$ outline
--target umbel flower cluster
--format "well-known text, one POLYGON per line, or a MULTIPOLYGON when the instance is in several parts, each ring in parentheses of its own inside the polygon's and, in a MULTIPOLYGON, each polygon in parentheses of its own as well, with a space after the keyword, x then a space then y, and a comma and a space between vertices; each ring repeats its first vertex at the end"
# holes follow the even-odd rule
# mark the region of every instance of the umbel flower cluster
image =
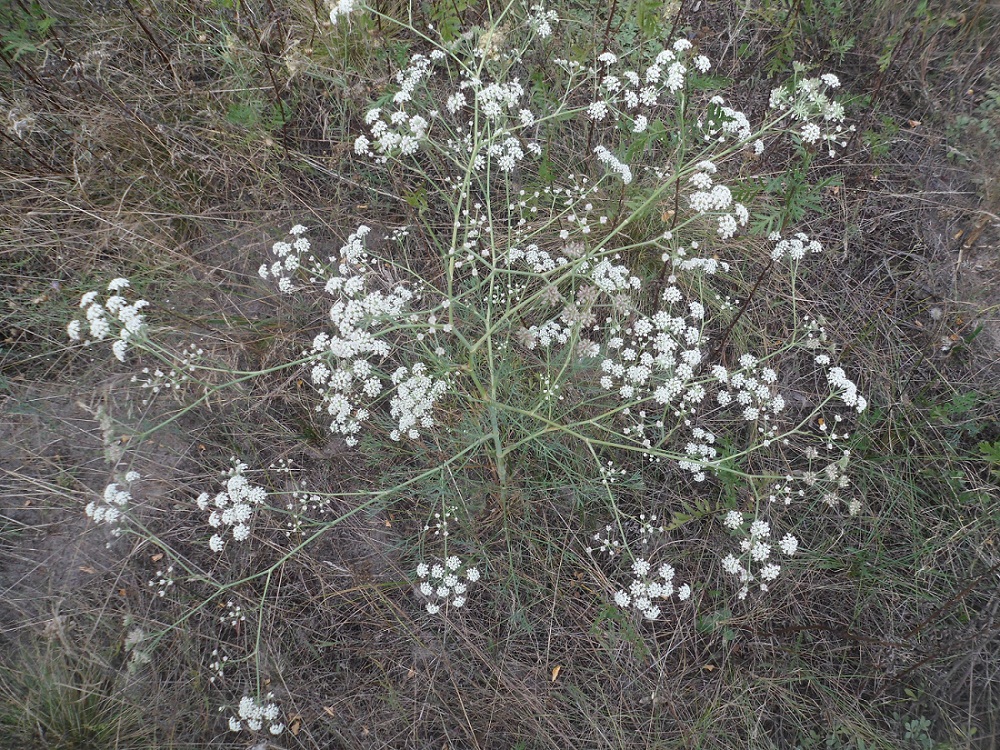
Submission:
POLYGON ((216 531, 209 540, 209 546, 213 552, 222 552, 225 547, 227 532, 235 542, 243 542, 248 539, 255 508, 263 504, 268 494, 264 489, 251 483, 244 474, 248 467, 245 463, 233 459, 233 466, 228 473, 224 489, 213 497, 208 493, 202 493, 196 500, 198 508, 203 511, 210 511, 207 524, 216 531))
POLYGON ((130 303, 123 293, 131 286, 126 278, 115 278, 107 286, 108 297, 101 303, 101 291, 89 291, 81 297, 79 307, 85 311, 86 323, 76 317, 67 324, 67 334, 71 341, 82 341, 87 345, 113 336, 112 350, 115 357, 121 362, 125 362, 129 340, 144 330, 145 322, 140 311, 149 305, 145 299, 139 299, 130 303))
POLYGON ((263 701, 246 695, 241 699, 235 716, 231 716, 229 720, 229 729, 235 733, 245 729, 252 732, 260 732, 265 726, 271 735, 279 735, 285 730, 285 724, 279 721, 280 711, 278 705, 273 701, 274 695, 269 692, 263 701))
POLYGON ((131 486, 141 478, 138 472, 130 471, 124 475, 123 481, 126 487, 122 487, 117 481, 107 485, 101 499, 89 502, 85 508, 85 514, 97 524, 106 524, 111 526, 111 535, 117 537, 122 534, 122 524, 132 499, 131 486))
POLYGON ((803 142, 810 145, 824 143, 831 158, 836 156, 837 148, 847 147, 846 135, 856 129, 853 125, 845 129, 842 124, 845 119, 845 110, 841 103, 832 98, 830 92, 840 87, 840 80, 833 74, 827 73, 815 78, 803 78, 771 91, 770 108, 788 114, 801 124, 797 133, 803 142))
POLYGON ((633 580, 626 589, 619 589, 614 595, 615 604, 622 609, 632 607, 643 615, 648 620, 655 620, 661 615, 661 608, 656 602, 669 599, 675 594, 680 601, 685 601, 691 597, 691 585, 685 584, 675 587, 675 568, 669 564, 665 563, 656 568, 646 559, 640 558, 635 560, 632 566, 633 580))
MULTIPOLYGON (((737 595, 740 600, 748 596, 750 584, 758 582, 760 592, 767 592, 769 584, 777 578, 782 567, 772 559, 771 525, 762 519, 753 520, 747 527, 742 513, 731 510, 726 516, 723 523, 730 530, 741 535, 739 546, 740 556, 729 553, 721 560, 724 572, 738 577, 740 588, 737 595)), ((793 534, 786 534, 778 541, 777 546, 786 556, 793 556, 798 548, 798 540, 793 534)))
POLYGON ((478 582, 481 577, 479 569, 464 562, 458 556, 452 555, 443 560, 430 563, 421 562, 417 565, 416 573, 420 582, 417 587, 417 596, 425 602, 425 609, 430 614, 436 614, 449 605, 457 609, 466 605, 470 585, 478 582))
POLYGON ((372 230, 364 224, 350 235, 338 254, 322 262, 312 254, 305 226, 297 225, 289 232, 295 239, 291 242, 279 241, 271 248, 276 260, 259 268, 259 275, 265 279, 275 279, 281 291, 291 294, 299 290, 294 279, 301 275, 310 284, 320 286, 333 300, 329 309, 331 328, 314 337, 311 349, 304 353, 310 364, 310 380, 322 397, 322 406, 316 408, 327 412, 331 432, 344 436, 347 446, 356 446, 361 428, 371 415, 368 404, 378 399, 388 385, 395 386, 391 401, 391 413, 396 422, 391 439, 419 438, 421 430, 434 427, 433 406, 448 388, 447 379, 428 376, 426 364, 417 362, 408 367, 396 367, 388 379, 380 369, 394 351, 393 336, 402 318, 411 322, 426 321, 424 330, 431 336, 451 329, 448 324, 438 326, 435 314, 422 316, 410 310, 411 303, 420 298, 402 281, 382 289, 387 266, 368 254, 364 242, 372 230))

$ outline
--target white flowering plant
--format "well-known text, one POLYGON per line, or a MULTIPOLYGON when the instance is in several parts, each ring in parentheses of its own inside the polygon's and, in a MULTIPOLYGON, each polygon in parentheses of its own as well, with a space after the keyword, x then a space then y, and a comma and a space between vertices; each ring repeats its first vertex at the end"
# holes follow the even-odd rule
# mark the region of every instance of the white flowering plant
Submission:
MULTIPOLYGON (((614 607, 642 635, 696 613, 708 591, 723 590, 734 606, 772 591, 809 555, 795 527, 816 507, 859 509, 848 491, 848 427, 868 407, 863 391, 837 361, 837 349, 795 294, 797 278, 824 246, 806 227, 786 226, 761 234, 754 167, 768 148, 832 159, 849 132, 832 73, 775 88, 768 110, 749 115, 711 87, 712 60, 685 37, 663 41, 656 49, 609 49, 552 58, 542 86, 532 72, 563 21, 552 8, 511 4, 488 27, 446 36, 406 26, 416 50, 356 122, 349 148, 358 171, 388 184, 405 183, 410 211, 389 211, 328 232, 307 222, 271 231, 270 250, 254 261, 259 295, 321 310, 266 368, 223 372, 198 343, 173 351, 146 328, 157 306, 127 299, 125 278, 85 295, 66 333, 72 342, 114 340, 112 354, 121 363, 146 357, 134 370, 150 411, 163 391, 188 402, 141 435, 145 438, 197 409, 221 408, 226 392, 284 377, 310 412, 300 419, 321 442, 371 470, 346 491, 328 494, 233 459, 223 485, 177 501, 200 527, 199 545, 210 553, 198 564, 177 553, 170 538, 140 529, 171 558, 153 579, 162 598, 184 579, 208 587, 192 613, 227 602, 215 620, 238 635, 256 609, 258 653, 273 585, 289 562, 308 555, 352 518, 375 509, 422 540, 420 557, 402 554, 377 598, 408 589, 415 595, 393 605, 433 627, 448 629, 480 609, 477 596, 496 581, 517 579, 513 538, 527 518, 564 511, 583 534, 554 539, 593 580, 580 588, 596 607, 614 607), (747 329, 747 309, 757 301, 743 274, 748 255, 780 275, 791 291, 773 334, 747 329), (237 604, 232 591, 255 586, 256 608, 237 604), (694 553, 711 542, 714 556, 694 553)), ((253 658, 258 698, 245 696, 228 722, 233 731, 282 733, 279 706, 261 690, 260 659, 253 658)), ((358 14, 398 24, 378 8, 344 0, 330 6, 331 34, 355 35, 358 14)), ((133 498, 115 484, 86 510, 95 522, 116 522, 133 498)), ((225 672, 216 648, 212 680, 225 672)))
MULTIPOLYGON (((413 271, 418 251, 410 226, 375 236, 362 224, 327 262, 317 260, 301 226, 293 228, 294 243, 278 242, 260 273, 287 293, 303 293, 308 286, 331 296, 329 332, 318 333, 306 355, 332 431, 356 446, 367 425, 394 441, 434 439, 461 466, 485 454, 503 495, 536 473, 562 472, 574 480, 603 471, 608 460, 640 466, 673 464, 700 484, 778 446, 816 436, 808 428, 829 405, 860 413, 867 404, 843 369, 816 364, 831 389, 811 411, 789 415, 778 366, 786 362, 798 369, 813 332, 795 309, 790 311, 791 334, 775 352, 730 354, 726 334, 739 312, 716 292, 735 271, 722 248, 748 227, 752 210, 738 199, 730 164, 776 140, 814 144, 803 128, 824 128, 826 141, 843 130, 844 110, 829 93, 840 85, 834 75, 797 80, 773 93, 770 116, 757 126, 720 96, 707 94, 691 81, 711 70, 711 61, 684 38, 666 46, 642 67, 628 56, 604 52, 591 61, 556 59, 561 76, 543 100, 531 97, 514 70, 531 46, 547 38, 556 19, 535 8, 527 19, 523 47, 492 53, 475 32, 414 55, 380 105, 369 109, 353 148, 360 160, 412 174, 433 197, 437 212, 417 229, 431 244, 433 270, 413 271), (556 143, 574 120, 586 124, 589 150, 579 172, 545 181, 556 143), (544 466, 554 440, 591 461, 544 466), (749 442, 724 456, 719 437, 736 419, 749 442), (651 232, 650 218, 664 201, 676 206, 666 227, 651 232), (372 240, 395 248, 379 253, 368 247, 372 240), (466 415, 455 440, 455 414, 466 415), (656 276, 648 276, 653 258, 660 264, 656 276), (511 477, 510 465, 530 467, 511 477)), ((771 258, 791 260, 793 280, 799 262, 823 249, 815 237, 771 235, 771 258)))
MULTIPOLYGON (((812 330, 793 306, 787 339, 775 351, 733 352, 730 331, 741 313, 719 293, 736 271, 725 246, 747 232, 752 208, 741 201, 736 161, 760 155, 764 144, 791 136, 796 144, 832 143, 843 132, 844 109, 832 96, 840 81, 832 74, 796 79, 772 92, 770 114, 759 124, 699 83, 713 63, 684 38, 673 41, 643 63, 632 54, 604 51, 592 59, 554 59, 558 75, 543 97, 526 89, 516 71, 531 48, 548 40, 558 15, 534 5, 523 22, 520 46, 504 50, 484 49, 482 30, 447 41, 424 37, 428 50, 413 55, 380 105, 368 109, 353 148, 360 163, 410 173, 434 199, 435 210, 416 227, 377 230, 359 224, 335 254, 322 255, 302 223, 274 244, 258 275, 284 295, 315 295, 326 301, 328 321, 298 358, 285 365, 303 372, 319 397, 316 407, 333 435, 355 449, 367 431, 392 443, 443 445, 451 471, 485 459, 502 499, 537 474, 565 473, 570 482, 601 476, 609 512, 622 523, 606 464, 646 484, 678 468, 696 487, 725 472, 743 472, 751 458, 808 438, 810 426, 828 406, 861 413, 867 403, 845 371, 824 355, 814 360, 830 389, 811 410, 789 413, 779 368, 812 347, 812 330), (561 137, 578 121, 587 129, 587 150, 574 172, 549 177, 561 137), (570 463, 547 464, 553 442, 576 456, 570 463), (745 442, 723 441, 722 434, 736 423, 745 442)), ((254 507, 264 502, 266 491, 247 482, 237 462, 224 492, 196 500, 214 529, 211 550, 248 539, 254 507)), ((113 352, 123 362, 128 341, 145 331, 144 301, 126 302, 127 279, 114 279, 102 304, 94 291, 80 300, 89 324, 89 341, 109 337, 111 315, 122 324, 113 352)), ((819 241, 800 233, 769 236, 770 257, 797 265, 823 249, 819 241)), ((380 13, 357 3, 339 3, 330 13, 333 22, 359 12, 380 13)), ((183 378, 199 370, 189 353, 175 364, 183 378)), ((67 328, 70 339, 81 340, 85 325, 75 318, 67 328)))

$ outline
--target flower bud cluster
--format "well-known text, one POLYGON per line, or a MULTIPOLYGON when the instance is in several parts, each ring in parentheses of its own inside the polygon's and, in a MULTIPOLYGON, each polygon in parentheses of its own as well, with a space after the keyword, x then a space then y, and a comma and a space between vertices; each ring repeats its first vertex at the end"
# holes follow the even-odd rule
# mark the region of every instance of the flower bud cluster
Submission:
POLYGON ((434 536, 440 536, 446 539, 449 535, 449 525, 455 521, 457 517, 457 506, 447 506, 442 509, 442 512, 435 512, 431 521, 424 525, 423 531, 429 535, 432 531, 434 536))
MULTIPOLYGON (((664 241, 671 243, 671 248, 662 253, 661 259, 664 263, 670 262, 675 270, 687 272, 699 272, 710 276, 717 274, 720 270, 727 273, 731 267, 728 262, 719 260, 713 257, 701 257, 697 255, 688 255, 699 250, 700 243, 693 241, 686 245, 674 244, 674 233, 667 231, 663 237, 664 241)), ((672 273, 667 279, 670 284, 675 284, 678 278, 672 273)))
POLYGON ((181 351, 179 360, 174 367, 167 371, 157 368, 143 367, 141 372, 132 376, 130 381, 151 394, 142 400, 143 406, 148 405, 154 396, 162 392, 173 392, 175 397, 179 395, 180 391, 190 380, 197 367, 196 362, 204 355, 204 350, 192 344, 187 346, 181 351))
POLYGON ((228 623, 230 626, 235 628, 240 623, 246 621, 246 617, 241 606, 232 600, 226 601, 226 612, 219 616, 219 622, 224 624, 228 623))
POLYGON ((456 608, 461 608, 466 604, 469 585, 479 582, 481 575, 479 569, 464 562, 457 556, 453 555, 442 561, 429 563, 421 561, 417 566, 416 573, 420 582, 417 588, 417 596, 424 601, 427 612, 436 615, 443 607, 450 605, 456 608))
POLYGON ((285 525, 285 536, 301 535, 304 531, 307 514, 313 513, 324 514, 330 512, 330 498, 310 493, 305 490, 294 490, 290 493, 289 500, 285 507, 288 512, 289 519, 285 525))
MULTIPOLYGON (((568 184, 564 186, 548 186, 530 193, 521 189, 514 200, 507 205, 507 211, 516 222, 511 246, 516 247, 533 242, 539 229, 547 228, 550 217, 558 217, 560 240, 569 240, 571 234, 589 235, 596 226, 608 225, 609 217, 603 213, 592 216, 600 210, 593 201, 599 201, 602 189, 599 183, 593 183, 584 175, 568 174, 566 178, 568 184), (540 218, 542 222, 541 226, 536 223, 540 218)), ((586 254, 585 246, 580 241, 571 241, 560 250, 568 259, 578 259, 586 254)), ((556 258, 557 265, 564 265, 561 259, 556 258)))
POLYGON ((586 551, 590 554, 598 553, 605 554, 611 559, 621 552, 623 545, 616 528, 609 523, 603 529, 593 533, 592 540, 597 544, 586 547, 586 551))
MULTIPOLYGON (((658 515, 642 513, 636 518, 631 518, 617 524, 608 524, 592 535, 592 544, 585 549, 588 554, 603 554, 613 558, 621 553, 623 549, 635 549, 637 544, 641 550, 649 550, 665 532, 663 523, 657 523, 658 515)), ((605 477, 606 473, 601 467, 601 475, 605 477)), ((613 471, 613 464, 609 462, 609 469, 613 471)))
POLYGON ((209 545, 213 552, 221 552, 224 548, 228 531, 235 542, 244 542, 249 536, 255 507, 263 504, 267 496, 266 491, 261 487, 251 484, 244 474, 248 465, 233 458, 233 468, 227 473, 226 489, 212 497, 207 493, 202 493, 195 502, 202 511, 210 511, 208 525, 218 530, 209 540, 209 545))
POLYGON ((615 462, 609 459, 603 464, 598 464, 598 470, 602 484, 606 485, 615 483, 626 476, 626 469, 616 466, 615 462))
POLYGON ((168 590, 175 584, 174 573, 174 565, 169 565, 164 569, 160 569, 155 572, 155 577, 147 583, 148 587, 157 589, 157 597, 164 598, 168 590))
POLYGON ((213 650, 211 654, 215 659, 209 665, 209 669, 211 673, 209 680, 210 683, 215 683, 216 680, 225 677, 225 668, 229 661, 229 655, 220 655, 218 648, 213 650))
POLYGON ((113 354, 120 361, 124 363, 129 339, 145 330, 144 316, 139 312, 149 304, 146 300, 140 299, 130 303, 121 293, 130 286, 129 281, 123 278, 116 278, 108 284, 107 291, 111 293, 103 303, 99 302, 100 291, 90 291, 82 296, 79 307, 85 310, 88 338, 83 339, 84 323, 79 319, 74 318, 67 324, 67 336, 73 341, 83 340, 86 345, 103 340, 112 334, 112 325, 121 325, 112 346, 113 354))

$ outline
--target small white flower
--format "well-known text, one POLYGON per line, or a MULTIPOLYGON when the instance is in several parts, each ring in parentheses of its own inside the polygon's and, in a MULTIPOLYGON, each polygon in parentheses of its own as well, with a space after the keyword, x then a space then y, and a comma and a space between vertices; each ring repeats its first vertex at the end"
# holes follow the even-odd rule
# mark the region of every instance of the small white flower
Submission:
POLYGON ((336 25, 340 16, 348 16, 355 8, 356 0, 339 0, 332 8, 330 12, 330 20, 332 24, 336 25))
POLYGON ((643 559, 638 559, 633 563, 632 568, 635 574, 638 576, 646 575, 649 571, 651 567, 649 562, 643 559))
POLYGON ((739 512, 734 510, 728 512, 723 523, 728 529, 735 530, 741 526, 743 522, 743 515, 739 512))
POLYGON ((802 128, 802 137, 803 141, 810 144, 818 141, 821 136, 821 131, 818 125, 811 123, 806 123, 802 128))
POLYGON ((602 101, 598 101, 590 104, 587 110, 588 115, 592 120, 601 121, 608 115, 608 107, 606 103, 602 101))
POLYGON ((786 555, 791 556, 795 554, 798 548, 798 541, 796 537, 791 534, 787 534, 780 540, 779 545, 782 551, 786 555))
POLYGON ((249 696, 245 696, 240 700, 239 711, 240 718, 246 719, 254 715, 256 708, 256 702, 249 696))

